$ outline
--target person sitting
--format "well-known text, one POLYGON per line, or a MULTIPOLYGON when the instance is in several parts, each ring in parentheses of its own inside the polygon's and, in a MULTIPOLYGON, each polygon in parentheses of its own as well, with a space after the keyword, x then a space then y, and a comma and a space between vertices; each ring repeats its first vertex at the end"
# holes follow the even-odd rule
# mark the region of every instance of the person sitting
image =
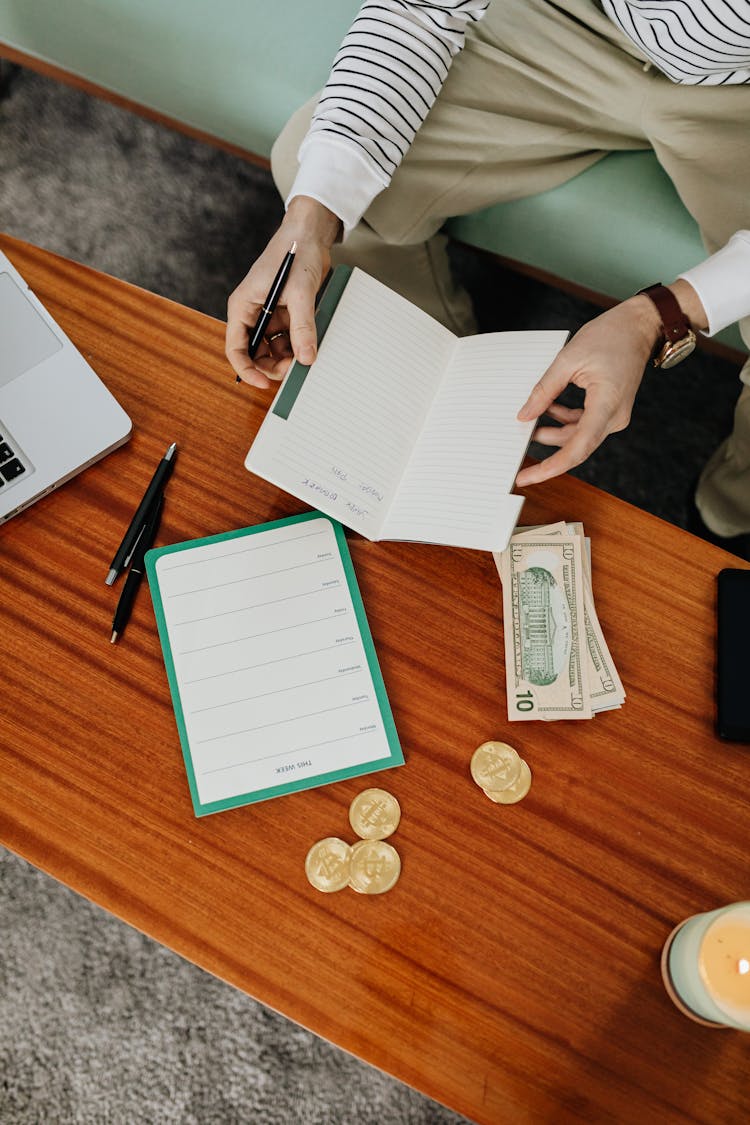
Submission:
MULTIPOLYGON (((558 186, 612 151, 652 148, 700 228, 708 257, 667 284, 632 295, 584 325, 563 348, 518 414, 524 420, 540 420, 533 439, 558 451, 518 472, 518 487, 539 483, 582 463, 610 433, 626 428, 648 360, 670 365, 688 353, 695 332, 710 336, 738 320, 743 340, 750 346, 750 4, 740 0, 717 11, 704 0, 495 0, 365 0, 341 46, 324 90, 295 114, 273 147, 272 170, 287 207, 281 226, 228 301, 226 354, 236 373, 262 388, 284 373, 292 353, 304 364, 315 356, 314 298, 331 261, 358 265, 461 334, 476 330, 470 300, 451 274, 442 227, 447 218, 558 186), (292 241, 297 243, 297 260, 268 333, 274 339, 249 360, 247 337, 280 261, 292 241), (568 383, 585 391, 583 406, 576 410, 556 401, 568 383)), ((701 533, 745 555, 750 549, 750 360, 743 365, 733 429, 702 470, 695 495, 701 533)))

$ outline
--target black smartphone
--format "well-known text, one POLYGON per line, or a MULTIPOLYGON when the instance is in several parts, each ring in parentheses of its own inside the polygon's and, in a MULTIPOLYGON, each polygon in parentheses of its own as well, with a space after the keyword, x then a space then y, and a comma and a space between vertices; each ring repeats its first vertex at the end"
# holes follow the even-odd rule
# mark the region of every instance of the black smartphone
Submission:
POLYGON ((750 742, 750 569, 728 568, 718 573, 717 586, 717 728, 721 737, 733 741, 750 742))

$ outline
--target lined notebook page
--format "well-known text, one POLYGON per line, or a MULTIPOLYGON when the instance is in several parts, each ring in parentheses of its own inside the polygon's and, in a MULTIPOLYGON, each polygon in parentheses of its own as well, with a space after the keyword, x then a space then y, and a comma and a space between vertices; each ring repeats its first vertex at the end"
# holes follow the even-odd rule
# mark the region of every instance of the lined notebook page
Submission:
POLYGON ((323 516, 251 533, 245 531, 221 540, 159 554, 154 567, 159 601, 157 617, 196 810, 216 802, 243 803, 292 788, 308 787, 341 776, 400 763, 394 759, 333 525, 323 516))
POLYGON ((458 339, 449 367, 437 392, 387 518, 383 538, 420 540, 481 548, 502 549, 516 522, 522 499, 509 495, 535 425, 518 421, 515 416, 534 385, 567 339, 567 332, 530 331, 485 334, 458 339))
POLYGON ((248 457, 248 468, 257 467, 262 476, 372 539, 381 537, 382 521, 423 424, 435 390, 457 339, 451 332, 372 277, 355 268, 344 291, 314 362, 286 420, 268 415, 248 457))

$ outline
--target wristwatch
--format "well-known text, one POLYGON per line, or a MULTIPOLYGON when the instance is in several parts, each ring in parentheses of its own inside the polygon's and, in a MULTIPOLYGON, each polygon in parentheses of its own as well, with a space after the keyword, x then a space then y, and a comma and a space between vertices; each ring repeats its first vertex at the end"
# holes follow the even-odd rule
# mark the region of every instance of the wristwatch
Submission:
POLYGON ((660 282, 637 291, 649 298, 654 304, 661 318, 662 335, 657 342, 651 358, 654 366, 666 369, 673 367, 692 353, 696 346, 696 336, 687 317, 682 310, 674 294, 660 282))

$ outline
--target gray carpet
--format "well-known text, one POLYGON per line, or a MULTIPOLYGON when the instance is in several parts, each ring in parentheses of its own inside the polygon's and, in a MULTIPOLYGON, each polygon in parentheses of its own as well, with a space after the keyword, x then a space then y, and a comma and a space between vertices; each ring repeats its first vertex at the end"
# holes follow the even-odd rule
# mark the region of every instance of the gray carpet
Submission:
MULTIPOLYGON (((0 851, 0 1124, 75 1123, 230 1125, 235 1122, 447 1125, 461 1118, 297 1027, 143 937, 7 852, 0 851)), ((17 68, 5 76, 0 112, 0 229, 222 318, 227 297, 274 229, 282 211, 268 174, 240 160, 17 68)), ((630 429, 609 439, 578 475, 666 519, 684 526, 686 490, 708 454, 728 430, 738 387, 734 366, 700 354, 673 371, 653 375, 644 382, 630 429)), ((508 274, 491 262, 456 248, 455 265, 474 295, 483 328, 576 327, 598 311, 545 286, 508 274)))

